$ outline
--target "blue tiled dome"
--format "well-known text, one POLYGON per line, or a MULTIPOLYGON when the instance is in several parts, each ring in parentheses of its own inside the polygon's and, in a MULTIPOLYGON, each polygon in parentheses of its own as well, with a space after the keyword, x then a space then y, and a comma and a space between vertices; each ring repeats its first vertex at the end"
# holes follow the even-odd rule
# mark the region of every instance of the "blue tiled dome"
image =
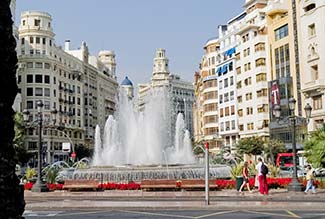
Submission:
POLYGON ((133 86, 133 83, 129 80, 127 76, 126 76, 124 80, 122 81, 121 85, 132 86, 133 86))

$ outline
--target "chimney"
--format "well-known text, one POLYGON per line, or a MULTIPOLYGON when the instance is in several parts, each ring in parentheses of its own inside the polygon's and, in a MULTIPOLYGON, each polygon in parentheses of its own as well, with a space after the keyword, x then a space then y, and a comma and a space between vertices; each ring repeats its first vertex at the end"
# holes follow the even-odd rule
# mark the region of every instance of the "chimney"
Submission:
POLYGON ((70 49, 70 40, 65 40, 65 45, 64 49, 65 51, 69 51, 70 49))

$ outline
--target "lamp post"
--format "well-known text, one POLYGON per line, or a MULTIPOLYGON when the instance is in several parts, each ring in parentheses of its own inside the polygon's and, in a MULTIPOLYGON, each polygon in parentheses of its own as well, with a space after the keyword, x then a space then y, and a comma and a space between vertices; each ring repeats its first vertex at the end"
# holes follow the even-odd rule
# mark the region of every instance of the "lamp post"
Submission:
MULTIPOLYGON (((48 190, 46 186, 43 182, 41 178, 42 170, 42 160, 43 162, 42 155, 42 138, 43 118, 43 114, 42 109, 44 105, 43 104, 41 100, 38 100, 36 104, 37 106, 37 112, 38 118, 37 118, 38 134, 38 147, 37 154, 38 158, 37 175, 37 180, 35 184, 33 185, 32 190, 34 192, 43 192, 48 191, 48 190)), ((29 116, 30 112, 26 109, 24 111, 23 109, 24 122, 29 122, 29 116)), ((57 111, 56 109, 55 109, 51 111, 51 118, 54 124, 55 124, 57 111)))
MULTIPOLYGON (((292 181, 289 185, 288 187, 288 191, 296 191, 294 192, 302 191, 302 184, 298 182, 297 171, 297 161, 296 140, 296 126, 299 121, 303 122, 308 123, 309 119, 311 116, 312 107, 307 103, 307 104, 304 109, 306 114, 306 119, 302 117, 296 116, 294 110, 295 112, 295 107, 296 101, 292 96, 289 100, 289 107, 290 115, 285 118, 284 117, 284 122, 289 121, 289 126, 291 123, 292 129, 292 142, 293 162, 293 170, 292 181)), ((281 107, 277 104, 274 108, 274 112, 275 116, 279 123, 279 120, 281 116, 281 107)))
POLYGON ((209 144, 207 141, 205 144, 205 205, 209 205, 209 144))

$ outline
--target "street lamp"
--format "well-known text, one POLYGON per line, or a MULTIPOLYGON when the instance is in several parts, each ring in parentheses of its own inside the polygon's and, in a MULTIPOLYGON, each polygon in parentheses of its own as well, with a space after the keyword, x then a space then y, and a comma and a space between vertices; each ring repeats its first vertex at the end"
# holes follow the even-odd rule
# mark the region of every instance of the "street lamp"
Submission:
MULTIPOLYGON (((292 141, 293 161, 293 172, 292 181, 289 185, 288 187, 288 191, 302 191, 302 184, 298 182, 297 171, 297 162, 296 157, 297 159, 296 142, 296 127, 297 123, 308 123, 311 116, 312 107, 311 107, 308 102, 305 107, 306 118, 301 117, 295 115, 295 108, 296 100, 292 97, 291 97, 288 104, 290 112, 289 116, 283 119, 284 124, 285 123, 289 121, 292 126, 292 141)), ((278 121, 279 122, 280 121, 281 113, 281 108, 279 105, 275 105, 273 111, 274 109, 274 113, 275 117, 278 121)))
POLYGON ((209 205, 209 144, 207 141, 205 144, 205 205, 209 205))
MULTIPOLYGON (((32 190, 34 192, 43 192, 48 191, 47 187, 46 186, 42 181, 41 177, 42 171, 42 138, 43 118, 43 114, 42 109, 44 105, 43 104, 41 100, 38 100, 36 104, 37 105, 38 119, 34 122, 38 122, 36 124, 38 127, 38 152, 37 150, 38 158, 37 176, 37 180, 35 184, 33 185, 32 190)), ((29 122, 29 117, 30 113, 26 108, 24 111, 23 109, 23 114, 24 122, 29 122)), ((54 125, 56 122, 56 118, 57 110, 55 109, 51 111, 51 118, 54 125)), ((31 125, 26 124, 28 125, 27 126, 33 127, 33 121, 31 125)))

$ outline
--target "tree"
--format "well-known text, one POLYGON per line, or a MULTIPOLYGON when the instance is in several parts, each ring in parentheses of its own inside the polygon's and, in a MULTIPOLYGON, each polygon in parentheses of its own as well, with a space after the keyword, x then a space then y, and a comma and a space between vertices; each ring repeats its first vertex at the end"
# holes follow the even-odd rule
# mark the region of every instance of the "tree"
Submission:
POLYGON ((22 114, 17 112, 14 116, 14 124, 15 136, 13 141, 14 147, 16 153, 16 157, 15 157, 20 165, 25 165, 31 157, 31 154, 29 154, 24 145, 25 134, 25 130, 23 124, 23 118, 22 114))
POLYGON ((268 141, 267 142, 264 148, 264 150, 265 158, 274 165, 275 165, 276 158, 278 153, 286 152, 287 149, 286 149, 285 145, 281 140, 277 139, 272 139, 268 141))
POLYGON ((240 139, 236 145, 236 153, 240 155, 242 158, 242 155, 246 154, 251 155, 258 155, 262 154, 264 147, 265 142, 263 141, 261 137, 258 137, 254 136, 252 137, 244 138, 240 139))
POLYGON ((306 151, 305 154, 306 157, 308 162, 312 164, 315 167, 324 167, 325 165, 325 133, 324 131, 320 129, 312 133, 310 139, 305 142, 304 150, 306 151))
POLYGON ((23 218, 22 215, 24 211, 25 203, 23 199, 23 190, 15 173, 16 162, 15 157, 15 152, 13 144, 14 134, 14 112, 12 108, 18 90, 16 81, 17 56, 15 51, 16 43, 12 29, 13 22, 11 18, 12 17, 10 9, 10 0, 0 0, 0 67, 1 71, 0 78, 0 82, 2 86, 0 86, 0 164, 0 218, 9 218, 14 219, 23 218))

